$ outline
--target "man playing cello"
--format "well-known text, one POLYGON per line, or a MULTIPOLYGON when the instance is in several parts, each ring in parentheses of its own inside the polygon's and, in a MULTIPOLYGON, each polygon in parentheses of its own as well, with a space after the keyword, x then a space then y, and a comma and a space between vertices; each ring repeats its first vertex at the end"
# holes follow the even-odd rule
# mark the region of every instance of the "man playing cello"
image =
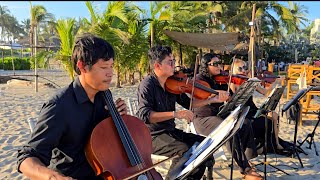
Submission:
MULTIPOLYGON (((108 112, 105 108, 105 104, 100 94, 109 89, 113 74, 113 64, 114 52, 113 48, 107 41, 89 34, 85 34, 75 42, 75 44, 71 58, 74 69, 79 76, 68 86, 58 92, 43 105, 35 128, 28 143, 18 151, 18 171, 23 173, 26 176, 31 179, 47 180, 52 179, 58 180, 73 179, 83 180, 88 179, 92 180, 101 178, 95 175, 93 170, 87 161, 84 150, 87 139, 95 126, 102 120, 110 116, 108 112)), ((126 114, 127 110, 124 101, 119 98, 115 103, 120 115, 126 114)))

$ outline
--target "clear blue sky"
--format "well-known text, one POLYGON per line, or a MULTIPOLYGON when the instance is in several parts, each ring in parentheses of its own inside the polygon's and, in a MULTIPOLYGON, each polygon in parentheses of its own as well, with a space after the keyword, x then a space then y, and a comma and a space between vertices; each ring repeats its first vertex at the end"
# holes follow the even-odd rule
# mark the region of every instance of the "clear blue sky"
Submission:
MULTIPOLYGON (((85 17, 89 18, 90 16, 84 1, 33 1, 32 4, 35 5, 42 5, 46 7, 47 11, 55 15, 56 19, 70 17, 78 18, 79 17, 85 17)), ((20 22, 25 19, 29 18, 30 14, 30 8, 29 1, 1 1, 0 5, 7 6, 10 11, 18 20, 20 22)), ((294 1, 307 7, 309 13, 307 17, 311 23, 315 19, 320 17, 320 2, 314 1, 294 1)), ((104 10, 107 4, 107 1, 95 1, 93 4, 99 8, 100 12, 104 10)), ((149 10, 149 1, 135 1, 135 3, 144 9, 149 10)), ((287 7, 287 2, 283 1, 282 0, 281 4, 285 4, 287 7)))

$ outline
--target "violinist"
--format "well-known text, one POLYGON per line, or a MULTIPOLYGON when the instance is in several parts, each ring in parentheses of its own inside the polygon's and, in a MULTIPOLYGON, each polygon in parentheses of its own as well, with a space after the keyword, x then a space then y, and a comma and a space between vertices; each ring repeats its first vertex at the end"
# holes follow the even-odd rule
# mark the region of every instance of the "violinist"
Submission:
MULTIPOLYGON (((196 142, 200 142, 204 140, 203 136, 187 133, 177 128, 175 124, 175 118, 190 121, 193 119, 193 115, 192 111, 188 110, 190 105, 190 98, 185 93, 179 94, 173 94, 166 90, 165 85, 166 80, 171 76, 174 75, 175 65, 175 61, 172 54, 171 48, 166 46, 155 46, 149 49, 148 55, 151 67, 152 67, 152 73, 145 78, 143 80, 139 85, 138 90, 138 110, 137 114, 139 118, 144 121, 151 131, 152 138, 153 154, 161 155, 171 157, 178 155, 180 156, 172 161, 168 174, 172 171, 177 163, 186 151, 187 152, 196 142), (187 110, 176 110, 176 102, 187 110)), ((222 102, 225 98, 225 93, 221 93, 221 95, 213 97, 209 100, 202 100, 193 99, 192 107, 198 107, 205 101, 205 103, 222 102)), ((193 171, 188 178, 193 179, 201 179, 204 173, 206 161, 205 161, 199 166, 198 170, 193 171)), ((212 155, 207 161, 213 161, 212 155)))
MULTIPOLYGON (((228 151, 231 153, 233 148, 234 148, 234 158, 239 168, 245 179, 252 179, 259 180, 263 177, 257 173, 254 168, 251 167, 248 160, 253 158, 257 156, 256 147, 253 137, 253 132, 250 121, 246 119, 242 127, 238 133, 234 137, 236 142, 232 148, 232 139, 226 143, 228 151)), ((206 136, 224 120, 216 116, 219 112, 219 108, 224 102, 211 102, 207 99, 207 103, 198 108, 194 108, 195 117, 193 121, 196 131, 202 135, 206 136)), ((224 85, 222 86, 216 83, 213 76, 219 75, 221 70, 221 61, 217 54, 206 53, 202 58, 200 64, 199 73, 196 78, 204 81, 210 84, 211 88, 216 90, 225 89, 224 85)), ((224 90, 220 90, 220 92, 228 93, 224 90)))
MULTIPOLYGON (((82 34, 84 35, 76 40, 71 59, 75 72, 79 75, 68 86, 62 89, 54 95, 43 105, 35 127, 27 144, 18 151, 18 171, 21 172, 30 179, 49 180, 62 180, 71 179, 86 180, 103 179, 95 175, 94 171, 90 166, 86 158, 84 148, 88 138, 95 125, 110 115, 105 108, 105 104, 102 97, 103 92, 109 89, 113 74, 114 50, 112 46, 106 41, 100 38, 90 34, 82 34)), ((121 116, 127 113, 126 105, 123 100, 119 98, 114 102, 121 116)))
MULTIPOLYGON (((271 132, 273 128, 274 130, 273 134, 272 132, 272 139, 268 138, 268 152, 272 152, 272 147, 276 148, 275 153, 279 153, 280 154, 284 153, 284 148, 282 145, 288 144, 278 136, 279 129, 278 122, 279 115, 274 111, 269 113, 268 118, 268 137, 270 137, 271 137, 271 132), (274 125, 272 128, 272 120, 274 125)), ((254 118, 253 117, 258 109, 253 101, 252 95, 246 104, 250 106, 250 110, 247 116, 248 118, 253 119, 253 123, 252 124, 254 131, 255 138, 259 141, 262 146, 264 143, 264 132, 265 128, 264 117, 254 118)), ((234 64, 233 71, 233 75, 237 74, 246 75, 252 74, 247 71, 248 69, 245 62, 239 59, 235 59, 234 64)), ((263 95, 267 96, 268 94, 269 89, 266 89, 261 86, 257 86, 256 91, 263 95)), ((230 85, 230 89, 234 92, 239 88, 240 84, 231 83, 230 85)))

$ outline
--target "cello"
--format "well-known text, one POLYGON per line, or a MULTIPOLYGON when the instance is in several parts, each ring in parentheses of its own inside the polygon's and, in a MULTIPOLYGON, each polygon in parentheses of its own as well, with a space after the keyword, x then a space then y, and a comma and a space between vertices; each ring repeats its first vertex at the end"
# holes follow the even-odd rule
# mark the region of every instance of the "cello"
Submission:
POLYGON ((162 176, 153 168, 153 164, 151 158, 152 149, 150 132, 143 121, 133 116, 127 115, 120 116, 114 103, 110 90, 106 90, 103 97, 111 115, 111 117, 105 119, 95 126, 85 147, 85 154, 88 161, 97 176, 101 176, 105 180, 131 179, 146 180, 162 180, 162 176))

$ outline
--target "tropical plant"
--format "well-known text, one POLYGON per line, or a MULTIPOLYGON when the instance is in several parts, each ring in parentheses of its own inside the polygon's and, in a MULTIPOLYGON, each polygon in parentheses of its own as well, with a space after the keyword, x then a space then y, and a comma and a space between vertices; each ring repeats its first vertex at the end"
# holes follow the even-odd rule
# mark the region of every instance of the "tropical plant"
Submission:
MULTIPOLYGON (((34 45, 34 38, 35 32, 37 32, 38 25, 39 23, 44 21, 50 18, 52 19, 53 15, 50 13, 48 13, 45 7, 41 5, 35 5, 34 7, 30 1, 30 33, 29 31, 30 39, 30 44, 31 46, 34 45)), ((31 56, 33 56, 34 50, 33 52, 33 48, 32 47, 31 56)))
POLYGON ((73 66, 71 59, 72 52, 75 40, 75 36, 74 29, 75 19, 67 18, 69 19, 59 19, 57 22, 57 26, 56 28, 61 41, 60 48, 56 55, 55 59, 60 60, 63 65, 65 69, 68 73, 70 77, 73 81, 75 76, 73 66))

